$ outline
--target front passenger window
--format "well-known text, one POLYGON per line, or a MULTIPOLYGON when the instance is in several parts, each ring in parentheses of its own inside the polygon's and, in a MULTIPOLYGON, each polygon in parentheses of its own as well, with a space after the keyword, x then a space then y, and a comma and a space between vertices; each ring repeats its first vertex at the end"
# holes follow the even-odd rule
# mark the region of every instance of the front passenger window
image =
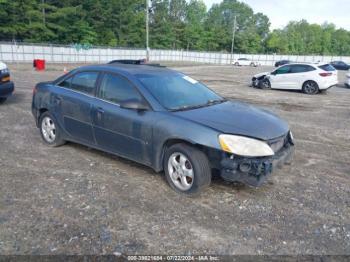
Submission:
POLYGON ((290 73, 290 66, 284 66, 280 68, 279 68, 275 71, 276 73, 276 75, 281 74, 285 74, 290 73))
POLYGON ((100 88, 98 96, 102 99, 118 104, 123 101, 127 100, 132 99, 142 100, 142 97, 130 82, 124 78, 120 76, 110 74, 106 74, 103 79, 100 88))

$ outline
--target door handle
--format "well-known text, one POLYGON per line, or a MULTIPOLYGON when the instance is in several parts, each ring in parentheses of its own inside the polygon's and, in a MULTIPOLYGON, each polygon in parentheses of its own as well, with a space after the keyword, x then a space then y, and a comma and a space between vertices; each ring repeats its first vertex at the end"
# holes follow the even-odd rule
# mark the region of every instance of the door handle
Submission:
POLYGON ((98 109, 97 107, 97 112, 101 114, 105 113, 104 112, 104 110, 103 109, 99 107, 98 109))
POLYGON ((97 119, 100 120, 102 119, 102 115, 104 114, 104 110, 103 109, 99 107, 98 109, 97 107, 97 119))

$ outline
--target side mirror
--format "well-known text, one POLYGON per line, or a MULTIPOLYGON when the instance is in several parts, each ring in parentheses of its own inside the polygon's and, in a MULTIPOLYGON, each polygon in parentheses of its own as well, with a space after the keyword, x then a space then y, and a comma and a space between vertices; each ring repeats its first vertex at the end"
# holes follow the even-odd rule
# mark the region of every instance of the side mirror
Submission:
POLYGON ((120 102, 120 107, 125 109, 129 109, 141 111, 149 110, 149 107, 145 102, 138 99, 130 99, 120 102))

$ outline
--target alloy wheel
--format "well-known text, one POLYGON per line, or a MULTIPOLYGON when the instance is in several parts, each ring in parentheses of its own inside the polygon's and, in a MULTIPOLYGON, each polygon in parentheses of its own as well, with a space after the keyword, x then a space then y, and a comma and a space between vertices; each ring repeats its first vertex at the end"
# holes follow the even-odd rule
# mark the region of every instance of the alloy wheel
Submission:
POLYGON ((190 189, 192 187, 194 178, 194 170, 192 165, 190 161, 184 154, 178 152, 174 152, 169 158, 168 163, 168 171, 171 179, 173 183, 179 190, 186 191, 190 189))
POLYGON ((47 116, 43 118, 41 126, 42 133, 44 138, 48 143, 52 143, 55 141, 56 137, 56 128, 54 122, 50 117, 47 116))

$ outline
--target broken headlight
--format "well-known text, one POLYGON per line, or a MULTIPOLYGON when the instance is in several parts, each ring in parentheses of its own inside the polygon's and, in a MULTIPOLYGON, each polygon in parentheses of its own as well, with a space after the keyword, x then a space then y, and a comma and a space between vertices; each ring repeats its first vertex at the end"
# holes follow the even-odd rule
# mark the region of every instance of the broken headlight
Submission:
POLYGON ((242 136, 222 134, 219 136, 219 140, 222 150, 227 152, 241 156, 252 157, 257 157, 270 156, 274 155, 274 151, 271 148, 266 142, 242 136))

